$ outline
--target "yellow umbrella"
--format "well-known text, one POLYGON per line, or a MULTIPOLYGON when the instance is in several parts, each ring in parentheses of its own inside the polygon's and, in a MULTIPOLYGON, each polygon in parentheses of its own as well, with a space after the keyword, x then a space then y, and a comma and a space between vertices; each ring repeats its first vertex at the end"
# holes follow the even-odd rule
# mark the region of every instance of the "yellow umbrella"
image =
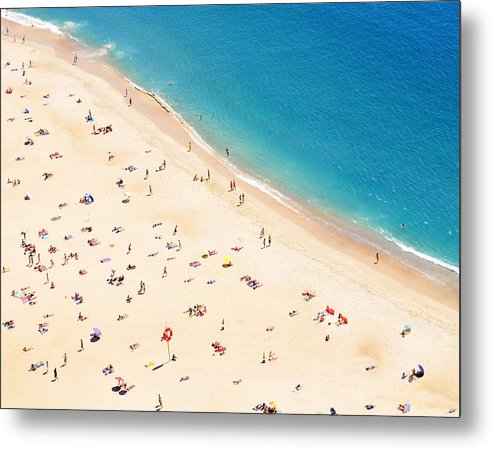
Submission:
POLYGON ((227 263, 231 263, 231 258, 230 257, 226 257, 225 259, 224 257, 224 262, 227 263))

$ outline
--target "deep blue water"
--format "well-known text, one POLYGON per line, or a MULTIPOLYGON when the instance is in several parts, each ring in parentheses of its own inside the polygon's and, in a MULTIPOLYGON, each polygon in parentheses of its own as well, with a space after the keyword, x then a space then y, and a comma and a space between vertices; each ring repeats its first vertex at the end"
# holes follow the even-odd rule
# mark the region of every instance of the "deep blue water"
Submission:
POLYGON ((16 10, 52 23, 88 45, 99 48, 105 45, 116 66, 129 78, 146 89, 158 93, 222 156, 226 146, 231 149, 231 161, 296 200, 357 222, 423 253, 455 266, 459 259, 459 4, 455 2, 395 3, 363 3, 178 7, 62 8, 16 10))

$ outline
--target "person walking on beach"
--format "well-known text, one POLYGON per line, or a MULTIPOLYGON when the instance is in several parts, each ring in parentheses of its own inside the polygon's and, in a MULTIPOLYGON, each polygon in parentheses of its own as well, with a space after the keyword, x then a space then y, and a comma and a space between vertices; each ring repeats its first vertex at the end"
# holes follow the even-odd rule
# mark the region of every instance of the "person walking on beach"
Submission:
POLYGON ((374 264, 378 264, 379 262, 379 254, 380 253, 376 252, 376 262, 375 260, 374 264))
POLYGON ((131 242, 128 246, 127 256, 131 251, 131 242))
POLYGON ((263 250, 266 246, 266 240, 267 239, 263 238, 263 248, 262 246, 263 250))
POLYGON ((271 244, 271 237, 269 234, 268 241, 268 245, 270 248, 271 244))
POLYGON ((176 235, 178 227, 177 224, 174 229, 173 236, 176 235))
POLYGON ((132 105, 132 99, 130 96, 129 101, 129 107, 133 106, 132 105))
POLYGON ((160 394, 158 394, 158 400, 159 406, 159 410, 162 410, 163 406, 162 399, 160 394))
POLYGON ((259 239, 260 238, 261 239, 262 237, 263 239, 265 235, 265 231, 264 226, 261 230, 260 235, 259 239))
POLYGON ((209 181, 211 176, 210 175, 210 171, 211 170, 207 169, 207 178, 209 181))
POLYGON ((128 92, 126 88, 125 91, 125 99, 128 95, 128 92))
POLYGON ((58 369, 54 368, 54 377, 53 381, 59 380, 58 379, 57 370, 58 369))
POLYGON ((42 374, 47 374, 49 370, 49 366, 48 368, 49 364, 47 360, 46 363, 46 371, 42 374))
POLYGON ((152 194, 152 188, 150 184, 149 185, 149 192, 148 196, 151 196, 152 194))
POLYGON ((167 277, 167 267, 164 267, 164 268, 161 278, 167 277))
POLYGON ((67 365, 68 358, 66 353, 64 353, 63 360, 64 364, 62 365, 65 366, 67 365))
POLYGON ((80 339, 80 351, 83 351, 84 350, 83 339, 80 339))
POLYGON ((178 242, 179 250, 183 249, 182 248, 181 242, 179 239, 178 242))
POLYGON ((235 180, 231 181, 233 182, 233 190, 236 190, 236 185, 235 180))
POLYGON ((22 44, 23 43, 24 45, 25 41, 25 36, 23 36, 22 44))
POLYGON ((147 180, 149 176, 149 171, 150 170, 146 169, 146 174, 144 180, 147 180))

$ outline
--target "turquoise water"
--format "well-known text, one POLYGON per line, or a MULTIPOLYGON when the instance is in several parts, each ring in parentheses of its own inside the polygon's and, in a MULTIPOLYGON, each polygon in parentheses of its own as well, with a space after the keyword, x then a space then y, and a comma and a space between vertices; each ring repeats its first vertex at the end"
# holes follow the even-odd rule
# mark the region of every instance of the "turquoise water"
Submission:
POLYGON ((398 242, 406 248, 455 267, 459 265, 459 4, 455 2, 395 3, 379 3, 170 7, 61 8, 14 10, 49 22, 91 47, 106 48, 115 65, 132 81, 164 98, 221 156, 227 146, 231 152, 230 160, 244 170, 298 202, 348 219, 398 242))

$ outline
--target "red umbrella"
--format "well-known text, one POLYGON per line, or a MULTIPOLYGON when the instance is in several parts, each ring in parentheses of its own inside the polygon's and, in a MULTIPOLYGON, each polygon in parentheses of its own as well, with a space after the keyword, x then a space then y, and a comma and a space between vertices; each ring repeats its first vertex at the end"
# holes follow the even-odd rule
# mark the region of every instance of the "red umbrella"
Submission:
POLYGON ((171 339, 173 335, 173 331, 172 330, 170 327, 166 327, 166 328, 161 339, 161 341, 165 341, 167 344, 168 353, 169 361, 171 360, 169 344, 169 342, 171 339))
POLYGON ((163 341, 169 342, 171 339, 173 335, 173 332, 171 328, 167 327, 164 332, 162 338, 163 341))

